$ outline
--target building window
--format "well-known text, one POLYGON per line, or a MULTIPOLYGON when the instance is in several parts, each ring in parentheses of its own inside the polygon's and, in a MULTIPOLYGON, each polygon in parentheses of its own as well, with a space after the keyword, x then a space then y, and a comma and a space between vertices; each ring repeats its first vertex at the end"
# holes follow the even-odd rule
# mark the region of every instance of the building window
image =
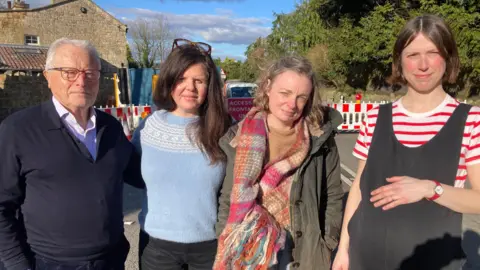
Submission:
POLYGON ((26 35, 25 38, 25 45, 40 45, 38 36, 30 35, 26 35))

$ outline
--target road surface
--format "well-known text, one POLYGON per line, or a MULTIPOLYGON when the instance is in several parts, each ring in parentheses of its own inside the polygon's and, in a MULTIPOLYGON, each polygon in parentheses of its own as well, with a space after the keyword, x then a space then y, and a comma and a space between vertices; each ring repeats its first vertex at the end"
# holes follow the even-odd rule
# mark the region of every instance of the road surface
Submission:
MULTIPOLYGON (((138 237, 139 229, 137 217, 141 206, 142 196, 142 192, 125 184, 124 197, 125 233, 130 243, 130 252, 126 264, 126 270, 138 270, 138 237)), ((357 167, 357 160, 351 155, 358 133, 344 133, 337 136, 336 140, 339 150, 342 166, 342 177, 344 190, 347 192, 349 188, 349 184, 354 178, 357 167)))
POLYGON ((342 181, 344 185, 344 190, 348 191, 349 188, 357 170, 358 164, 358 159, 352 155, 352 151, 359 133, 344 133, 337 135, 336 139, 337 147, 338 147, 341 161, 342 172, 341 173, 342 181))

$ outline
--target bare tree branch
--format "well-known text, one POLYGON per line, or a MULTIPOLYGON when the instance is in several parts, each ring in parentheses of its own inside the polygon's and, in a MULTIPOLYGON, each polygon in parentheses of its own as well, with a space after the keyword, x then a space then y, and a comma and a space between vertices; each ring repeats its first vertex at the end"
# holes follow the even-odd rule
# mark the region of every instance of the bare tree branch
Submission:
POLYGON ((152 19, 138 18, 130 24, 130 34, 133 40, 132 49, 135 60, 143 67, 151 67, 163 61, 170 51, 172 42, 175 37, 175 32, 168 22, 165 17, 160 15, 152 19))

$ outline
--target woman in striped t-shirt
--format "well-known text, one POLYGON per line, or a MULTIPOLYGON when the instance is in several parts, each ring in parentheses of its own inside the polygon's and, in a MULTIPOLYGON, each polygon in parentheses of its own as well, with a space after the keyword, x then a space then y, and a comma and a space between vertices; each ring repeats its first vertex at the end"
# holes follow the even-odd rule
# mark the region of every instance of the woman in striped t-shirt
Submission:
POLYGON ((353 152, 359 160, 358 172, 350 191, 345 213, 341 239, 332 270, 364 269, 460 269, 464 256, 461 246, 461 213, 480 213, 480 109, 458 102, 446 93, 442 86, 443 82, 454 83, 459 71, 459 59, 456 44, 450 29, 441 18, 426 14, 410 20, 400 33, 395 44, 393 54, 392 82, 406 84, 408 90, 405 96, 393 103, 379 106, 368 112, 353 152), (467 174, 473 190, 463 189, 467 174))

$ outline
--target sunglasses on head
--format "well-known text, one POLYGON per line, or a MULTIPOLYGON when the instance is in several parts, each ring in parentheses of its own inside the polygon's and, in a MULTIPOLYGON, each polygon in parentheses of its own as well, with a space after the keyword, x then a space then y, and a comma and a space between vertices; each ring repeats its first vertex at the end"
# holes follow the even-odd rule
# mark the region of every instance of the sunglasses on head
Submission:
POLYGON ((212 49, 210 45, 206 43, 202 42, 196 42, 185 39, 176 39, 173 41, 172 50, 178 47, 184 46, 188 45, 193 46, 197 48, 203 52, 209 55, 211 54, 211 51, 212 49))

